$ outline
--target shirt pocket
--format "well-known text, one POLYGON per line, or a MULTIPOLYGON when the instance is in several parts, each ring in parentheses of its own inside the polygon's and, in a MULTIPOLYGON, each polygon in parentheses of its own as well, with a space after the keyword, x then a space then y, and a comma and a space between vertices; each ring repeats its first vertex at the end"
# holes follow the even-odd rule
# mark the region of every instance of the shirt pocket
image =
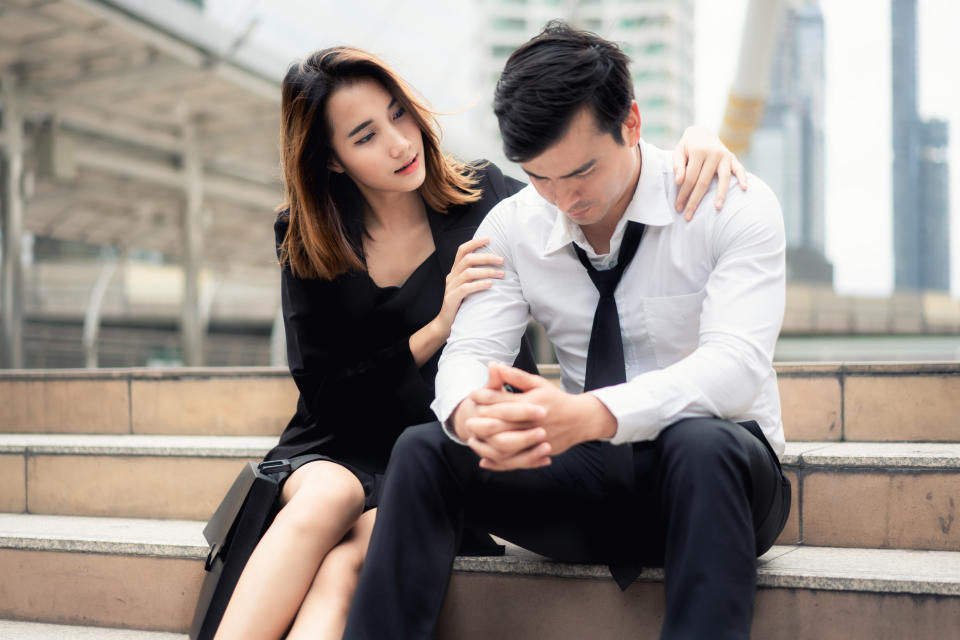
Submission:
POLYGON ((659 367, 666 367, 684 358, 697 348, 699 340, 700 317, 706 293, 704 289, 694 293, 675 296, 653 297, 644 299, 643 304, 649 339, 659 367))

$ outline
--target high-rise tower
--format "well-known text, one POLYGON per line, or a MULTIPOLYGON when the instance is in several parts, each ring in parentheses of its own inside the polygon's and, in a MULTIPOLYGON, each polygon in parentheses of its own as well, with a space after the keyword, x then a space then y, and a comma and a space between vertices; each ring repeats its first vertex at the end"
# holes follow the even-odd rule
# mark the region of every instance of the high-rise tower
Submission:
POLYGON ((895 286, 899 290, 949 290, 949 169, 947 161, 948 127, 945 121, 920 121, 917 109, 917 0, 891 0, 892 121, 893 161, 893 218, 895 286))
POLYGON ((825 245, 824 60, 824 23, 818 0, 805 0, 787 8, 775 58, 763 120, 752 137, 747 166, 769 183, 780 199, 785 222, 787 246, 787 276, 790 281, 832 285, 833 268, 824 256, 825 245))
POLYGON ((499 145, 497 124, 490 108, 494 86, 507 59, 514 50, 539 31, 551 19, 564 19, 577 28, 589 30, 620 44, 632 60, 635 93, 643 122, 642 133, 645 139, 660 146, 672 147, 693 120, 694 26, 694 0, 483 0, 480 45, 485 59, 481 67, 486 107, 479 110, 480 130, 499 145))

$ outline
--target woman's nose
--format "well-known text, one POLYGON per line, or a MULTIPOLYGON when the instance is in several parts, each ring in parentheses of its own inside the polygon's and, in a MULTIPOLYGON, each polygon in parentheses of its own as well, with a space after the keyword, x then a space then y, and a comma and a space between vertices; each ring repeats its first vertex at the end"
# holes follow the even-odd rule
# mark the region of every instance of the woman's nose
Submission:
POLYGON ((390 149, 391 157, 396 158, 400 158, 410 149, 411 145, 410 141, 396 128, 392 128, 392 137, 390 141, 390 149))

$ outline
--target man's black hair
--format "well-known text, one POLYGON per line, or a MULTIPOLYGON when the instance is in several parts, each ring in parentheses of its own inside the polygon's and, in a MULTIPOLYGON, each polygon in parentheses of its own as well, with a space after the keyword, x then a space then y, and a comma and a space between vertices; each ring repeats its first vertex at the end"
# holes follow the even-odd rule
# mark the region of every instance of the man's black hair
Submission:
POLYGON ((593 33, 574 29, 563 21, 555 20, 548 23, 542 32, 517 49, 509 58, 495 89, 494 108, 502 138, 506 157, 515 162, 525 162, 545 151, 565 134, 575 114, 586 105, 592 110, 599 133, 609 133, 622 145, 621 125, 627 117, 633 98, 632 80, 628 69, 629 57, 615 44, 593 33))

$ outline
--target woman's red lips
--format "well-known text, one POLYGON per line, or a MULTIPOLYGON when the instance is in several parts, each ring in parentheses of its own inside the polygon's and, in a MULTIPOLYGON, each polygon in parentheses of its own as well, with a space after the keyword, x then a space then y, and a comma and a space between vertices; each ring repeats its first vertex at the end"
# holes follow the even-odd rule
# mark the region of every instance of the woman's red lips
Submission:
POLYGON ((399 169, 394 172, 400 174, 409 174, 417 168, 418 162, 418 156, 414 156, 409 162, 399 169))

